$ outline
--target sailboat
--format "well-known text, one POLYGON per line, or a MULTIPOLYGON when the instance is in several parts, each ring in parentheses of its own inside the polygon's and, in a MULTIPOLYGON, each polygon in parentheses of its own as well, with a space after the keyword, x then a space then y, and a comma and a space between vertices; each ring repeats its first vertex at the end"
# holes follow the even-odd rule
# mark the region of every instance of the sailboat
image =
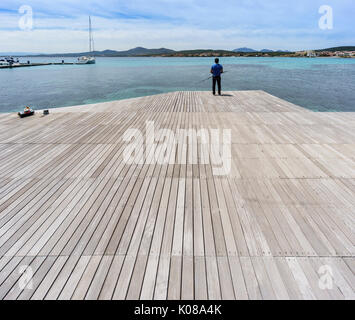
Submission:
MULTIPOLYGON (((94 42, 92 30, 91 18, 89 15, 89 51, 91 54, 94 50, 94 42)), ((94 64, 96 63, 96 59, 94 57, 88 56, 78 57, 78 64, 94 64)))

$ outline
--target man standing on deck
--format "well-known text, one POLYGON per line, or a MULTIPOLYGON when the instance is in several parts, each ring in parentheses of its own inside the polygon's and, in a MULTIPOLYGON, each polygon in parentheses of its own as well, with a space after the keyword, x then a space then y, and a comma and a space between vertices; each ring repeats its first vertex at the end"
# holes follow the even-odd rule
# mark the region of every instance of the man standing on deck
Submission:
POLYGON ((215 63, 211 68, 211 72, 213 80, 213 88, 212 86, 213 91, 213 95, 217 94, 216 93, 216 82, 218 85, 218 94, 221 95, 221 75, 223 72, 223 66, 219 64, 219 59, 217 58, 215 59, 215 63))

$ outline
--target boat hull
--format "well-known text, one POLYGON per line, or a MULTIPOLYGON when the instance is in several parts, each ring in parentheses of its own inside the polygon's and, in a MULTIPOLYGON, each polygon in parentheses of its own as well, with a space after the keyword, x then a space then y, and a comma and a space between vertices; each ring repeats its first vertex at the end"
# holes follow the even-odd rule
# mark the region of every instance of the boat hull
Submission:
POLYGON ((77 64, 81 64, 85 65, 90 64, 96 64, 96 62, 95 58, 82 58, 78 60, 77 64))

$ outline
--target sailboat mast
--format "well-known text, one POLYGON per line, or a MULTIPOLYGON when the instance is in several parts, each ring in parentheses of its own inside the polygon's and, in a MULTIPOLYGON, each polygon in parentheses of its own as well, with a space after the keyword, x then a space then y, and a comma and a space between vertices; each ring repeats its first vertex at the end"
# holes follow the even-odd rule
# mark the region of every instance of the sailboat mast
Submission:
POLYGON ((93 36, 92 27, 91 16, 89 16, 89 48, 90 52, 94 52, 95 51, 94 40, 93 36))
POLYGON ((94 48, 94 41, 92 33, 92 29, 91 16, 89 16, 89 49, 90 51, 88 55, 83 57, 80 57, 78 63, 79 64, 95 64, 96 62, 95 58, 94 57, 93 58, 95 49, 94 48))
MULTIPOLYGON (((91 29, 91 33, 92 45, 92 49, 94 53, 95 50, 94 38, 92 28, 92 26, 91 29)), ((91 23, 90 24, 91 26, 91 23)))
POLYGON ((90 52, 94 51, 92 49, 92 33, 91 20, 91 16, 89 16, 89 50, 90 52))

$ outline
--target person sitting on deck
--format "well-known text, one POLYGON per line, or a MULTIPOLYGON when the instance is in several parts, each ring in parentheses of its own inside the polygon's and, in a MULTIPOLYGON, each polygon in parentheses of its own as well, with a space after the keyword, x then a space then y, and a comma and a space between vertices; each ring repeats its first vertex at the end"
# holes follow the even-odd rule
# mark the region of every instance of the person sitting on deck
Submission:
POLYGON ((215 59, 215 63, 211 68, 211 74, 213 75, 212 80, 213 78, 213 87, 212 85, 213 95, 217 94, 216 93, 216 84, 218 84, 218 94, 221 95, 221 89, 222 91, 221 84, 221 75, 223 72, 223 67, 220 63, 219 65, 219 59, 217 58, 215 59))

